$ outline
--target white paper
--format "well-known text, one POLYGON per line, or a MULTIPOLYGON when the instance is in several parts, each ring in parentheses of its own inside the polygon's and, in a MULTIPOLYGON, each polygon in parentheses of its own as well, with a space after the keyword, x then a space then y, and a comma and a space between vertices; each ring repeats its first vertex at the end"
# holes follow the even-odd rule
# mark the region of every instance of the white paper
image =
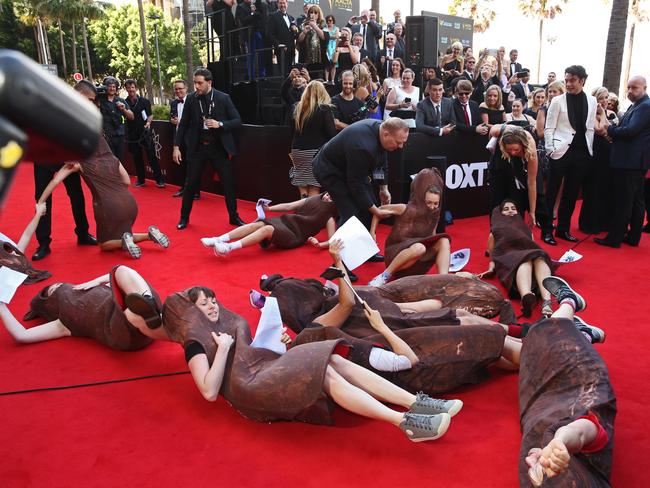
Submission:
POLYGON ((563 263, 564 264, 578 261, 578 260, 582 259, 582 255, 570 249, 563 254, 558 261, 555 262, 559 263, 563 263))
POLYGON ((452 253, 451 255, 449 271, 455 273, 462 270, 468 263, 471 255, 471 250, 468 248, 464 248, 459 250, 452 253))
POLYGON ((276 297, 266 297, 266 299, 257 328, 255 336, 251 344, 251 347, 267 349, 282 355, 286 352, 286 345, 280 341, 283 333, 283 325, 279 308, 276 297))
POLYGON ((353 270, 365 262, 371 257, 379 252, 376 242, 372 238, 369 232, 357 218, 353 216, 346 221, 334 234, 329 241, 340 239, 343 243, 344 247, 341 253, 342 260, 349 270, 353 270))
POLYGON ((141 111, 141 115, 144 121, 146 122, 148 118, 148 117, 145 110, 144 109, 141 111))
POLYGON ((16 243, 10 238, 4 234, 0 232, 0 241, 2 241, 7 242, 11 244, 15 247, 18 247, 16 243))
POLYGON ((261 198, 257 200, 256 206, 257 218, 258 220, 262 220, 266 218, 265 216, 265 212, 263 207, 270 204, 272 200, 261 198))
POLYGON ((0 302, 8 304, 10 303, 17 289, 29 275, 22 273, 13 270, 5 266, 2 267, 0 267, 0 302))

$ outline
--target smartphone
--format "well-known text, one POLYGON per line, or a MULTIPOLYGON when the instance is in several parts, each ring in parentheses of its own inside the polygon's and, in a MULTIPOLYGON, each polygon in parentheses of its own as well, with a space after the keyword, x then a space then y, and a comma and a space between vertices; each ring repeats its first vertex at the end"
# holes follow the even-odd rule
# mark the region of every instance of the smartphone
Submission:
POLYGON ((516 72, 515 75, 517 78, 521 78, 525 77, 529 75, 529 72, 525 72, 521 71, 523 72, 516 72))
POLYGON ((333 280, 343 277, 343 273, 339 268, 331 266, 326 269, 320 276, 324 279, 332 281, 333 280))
POLYGON ((411 98, 407 97, 404 99, 404 102, 409 103, 411 103, 411 98))

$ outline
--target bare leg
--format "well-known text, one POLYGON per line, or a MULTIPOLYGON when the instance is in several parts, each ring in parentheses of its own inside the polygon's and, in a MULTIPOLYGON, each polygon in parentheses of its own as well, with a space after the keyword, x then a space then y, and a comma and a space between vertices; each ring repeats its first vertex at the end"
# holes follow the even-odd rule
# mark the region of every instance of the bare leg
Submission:
POLYGON ((264 222, 258 221, 238 227, 227 233, 230 240, 241 239, 251 234, 255 231, 267 225, 264 222))
POLYGON ((400 309, 402 313, 419 313, 431 311, 438 310, 442 308, 442 301, 435 299, 426 299, 418 301, 413 302, 409 302, 395 303, 400 309))
POLYGON ((299 186, 298 188, 299 190, 300 198, 304 198, 308 196, 308 186, 299 186))
POLYGON ((135 243, 150 240, 149 234, 147 233, 134 233, 133 235, 133 239, 135 243))
POLYGON ((242 247, 253 245, 261 242, 266 239, 271 239, 274 229, 271 225, 264 225, 260 228, 259 228, 249 235, 241 239, 241 243, 242 247))
POLYGON ((408 408, 416 401, 416 397, 408 392, 370 371, 335 354, 331 356, 329 364, 342 376, 350 383, 363 390, 379 400, 403 406, 408 408))
POLYGON ((556 318, 566 318, 573 321, 575 310, 569 305, 565 303, 564 304, 560 304, 559 308, 553 313, 551 317, 556 318))
POLYGON ((370 395, 365 391, 351 384, 330 365, 327 367, 323 385, 326 392, 337 404, 349 411, 370 418, 386 421, 398 426, 402 422, 404 415, 385 406, 370 395))
POLYGON ((516 283, 517 289, 521 297, 524 297, 526 294, 531 293, 532 279, 532 265, 530 261, 522 263, 517 270, 516 275, 516 283))
POLYGON ((439 274, 449 274, 450 258, 450 241, 446 238, 442 238, 435 244, 434 249, 436 252, 436 264, 439 274))
POLYGON ((426 247, 422 244, 416 243, 399 252, 395 258, 386 269, 391 275, 400 270, 405 269, 411 266, 426 253, 426 247))
POLYGON ((543 258, 538 258, 533 261, 534 271, 534 275, 540 291, 540 294, 543 300, 550 300, 551 296, 549 292, 544 287, 542 283, 543 279, 551 275, 551 271, 549 267, 543 258))
POLYGON ((316 186, 308 186, 307 189, 307 193, 308 197, 315 196, 321 193, 321 188, 316 186))
POLYGON ((504 345, 502 352, 502 357, 510 363, 517 367, 520 363, 520 358, 522 345, 522 341, 518 339, 509 336, 505 336, 504 345))
POLYGON ((101 251, 111 251, 115 250, 122 249, 122 240, 108 240, 110 241, 101 242, 99 243, 99 247, 101 251))
POLYGON ((507 325, 502 324, 486 318, 481 316, 476 315, 466 310, 462 309, 456 309, 456 315, 459 320, 461 325, 480 325, 501 326, 508 333, 508 329, 507 325))

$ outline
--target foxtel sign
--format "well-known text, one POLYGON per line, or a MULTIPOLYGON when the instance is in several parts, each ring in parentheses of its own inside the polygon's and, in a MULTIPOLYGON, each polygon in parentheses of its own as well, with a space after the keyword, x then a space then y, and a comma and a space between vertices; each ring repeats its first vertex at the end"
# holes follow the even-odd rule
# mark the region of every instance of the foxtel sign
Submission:
POLYGON ((446 187, 450 189, 458 189, 478 187, 484 186, 485 180, 485 173, 488 167, 488 162, 474 162, 472 163, 449 164, 446 170, 445 181, 446 187))

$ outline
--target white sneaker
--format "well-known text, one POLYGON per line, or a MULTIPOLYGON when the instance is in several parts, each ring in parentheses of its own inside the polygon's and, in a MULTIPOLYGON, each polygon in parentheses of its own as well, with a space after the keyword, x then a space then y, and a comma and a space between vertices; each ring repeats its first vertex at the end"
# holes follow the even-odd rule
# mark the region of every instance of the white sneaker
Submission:
POLYGON ((387 281, 383 274, 383 273, 378 275, 374 278, 368 283, 368 286, 378 287, 383 285, 387 283, 387 281))
POLYGON ((224 257, 228 255, 231 251, 231 249, 228 243, 224 243, 220 241, 216 241, 214 245, 214 254, 220 257, 224 257))
POLYGON ((220 242, 220 239, 217 237, 206 237, 200 239, 203 246, 207 248, 212 247, 214 247, 217 242, 220 242))

